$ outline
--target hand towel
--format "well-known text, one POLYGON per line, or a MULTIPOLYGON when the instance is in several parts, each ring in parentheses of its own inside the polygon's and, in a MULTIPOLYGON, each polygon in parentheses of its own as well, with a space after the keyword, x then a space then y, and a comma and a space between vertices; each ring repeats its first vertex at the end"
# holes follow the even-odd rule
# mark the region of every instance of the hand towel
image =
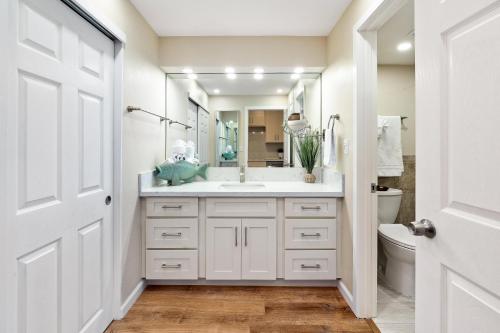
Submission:
POLYGON ((382 127, 381 134, 378 139, 378 176, 384 177, 401 176, 404 170, 402 154, 401 129, 401 116, 378 116, 379 124, 383 124, 382 127))
POLYGON ((336 161, 336 156, 335 137, 335 133, 334 129, 335 125, 335 121, 331 121, 330 127, 325 130, 324 146, 323 159, 323 165, 326 166, 331 166, 335 165, 336 161))

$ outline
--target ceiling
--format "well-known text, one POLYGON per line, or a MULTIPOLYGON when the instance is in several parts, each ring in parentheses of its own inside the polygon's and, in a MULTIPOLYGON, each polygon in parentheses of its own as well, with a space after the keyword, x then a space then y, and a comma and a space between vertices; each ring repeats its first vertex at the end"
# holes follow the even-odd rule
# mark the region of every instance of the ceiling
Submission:
POLYGON ((201 0, 131 0, 135 6, 157 33, 161 36, 327 36, 352 0, 201 0))
MULTIPOLYGON (((198 74, 197 82, 210 96, 215 95, 288 95, 291 89, 298 81, 291 79, 291 73, 283 74, 276 74, 264 74, 263 80, 255 80, 252 74, 237 74, 237 78, 234 80, 227 79, 225 74, 198 74), (215 88, 220 90, 219 94, 214 93, 215 88), (282 93, 278 93, 277 89, 282 89, 282 93)), ((302 73, 300 79, 317 79, 320 75, 316 73, 302 73)), ((186 74, 167 74, 174 79, 187 79, 186 74)))
POLYGON ((414 44, 414 38, 413 34, 414 30, 414 5, 413 1, 408 1, 408 3, 403 7, 388 21, 384 25, 378 32, 378 63, 388 65, 411 65, 415 63, 415 55, 414 48, 405 52, 401 52, 397 50, 397 45, 402 42, 408 41, 414 44))

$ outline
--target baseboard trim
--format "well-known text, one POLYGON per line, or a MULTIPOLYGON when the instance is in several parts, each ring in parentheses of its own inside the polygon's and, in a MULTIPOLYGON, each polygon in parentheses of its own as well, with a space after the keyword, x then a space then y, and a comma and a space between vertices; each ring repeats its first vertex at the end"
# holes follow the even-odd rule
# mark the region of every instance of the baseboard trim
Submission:
POLYGON ((197 280, 148 280, 148 285, 197 285, 220 286, 277 286, 300 287, 337 287, 338 283, 337 280, 321 280, 313 281, 291 280, 287 280, 279 279, 270 281, 262 280, 263 281, 255 280, 212 280, 201 279, 197 280))
POLYGON ((126 315, 130 309, 132 307, 143 292, 147 285, 147 284, 146 280, 142 279, 141 279, 137 285, 127 298, 120 308, 120 317, 115 319, 119 320, 123 319, 126 315))
POLYGON ((342 280, 338 280, 338 287, 340 292, 349 306, 353 312, 354 313, 356 313, 353 300, 353 297, 351 293, 346 286, 342 280))

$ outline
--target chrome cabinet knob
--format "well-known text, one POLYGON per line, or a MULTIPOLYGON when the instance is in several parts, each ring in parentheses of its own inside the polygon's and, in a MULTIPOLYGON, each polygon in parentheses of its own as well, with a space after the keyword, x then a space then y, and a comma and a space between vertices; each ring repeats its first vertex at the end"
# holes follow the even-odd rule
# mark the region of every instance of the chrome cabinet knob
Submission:
POLYGON ((417 222, 411 222, 409 226, 408 227, 412 234, 416 236, 425 236, 429 238, 434 238, 436 235, 436 229, 431 221, 427 219, 423 219, 417 222))

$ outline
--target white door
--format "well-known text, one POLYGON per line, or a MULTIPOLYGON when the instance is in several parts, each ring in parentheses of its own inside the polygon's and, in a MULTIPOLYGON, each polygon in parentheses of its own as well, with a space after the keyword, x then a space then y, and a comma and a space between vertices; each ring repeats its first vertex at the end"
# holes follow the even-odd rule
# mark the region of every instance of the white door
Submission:
POLYGON ((206 279, 211 280, 237 280, 241 279, 241 219, 222 218, 220 219, 207 219, 206 230, 206 279))
POLYGON ((186 141, 191 141, 194 143, 195 147, 195 151, 198 152, 198 106, 190 100, 188 101, 187 120, 187 125, 191 126, 191 128, 187 129, 186 130, 186 141))
POLYGON ((209 113, 205 110, 199 106, 198 111, 198 152, 200 163, 205 164, 203 163, 208 163, 209 147, 209 113))
POLYGON ((8 0, 9 8, 8 42, 1 51, 9 52, 8 75, 3 79, 8 81, 7 100, 1 131, 5 131, 5 154, 0 161, 4 166, 7 174, 4 203, 6 219, 3 231, 9 236, 5 239, 2 270, 5 274, 2 285, 4 301, 8 304, 3 321, 7 333, 51 333, 102 332, 112 319, 112 207, 105 204, 105 199, 112 191, 113 42, 107 38, 59 0, 8 0))
POLYGON ((452 1, 416 0, 417 142, 417 217, 429 219, 434 223, 437 233, 435 238, 418 237, 416 254, 416 332, 421 333, 441 332, 466 333, 500 332, 500 120, 500 0, 456 0, 452 1))
POLYGON ((276 219, 243 219, 242 222, 242 279, 251 280, 276 280, 276 259, 277 255, 276 234, 276 219))

